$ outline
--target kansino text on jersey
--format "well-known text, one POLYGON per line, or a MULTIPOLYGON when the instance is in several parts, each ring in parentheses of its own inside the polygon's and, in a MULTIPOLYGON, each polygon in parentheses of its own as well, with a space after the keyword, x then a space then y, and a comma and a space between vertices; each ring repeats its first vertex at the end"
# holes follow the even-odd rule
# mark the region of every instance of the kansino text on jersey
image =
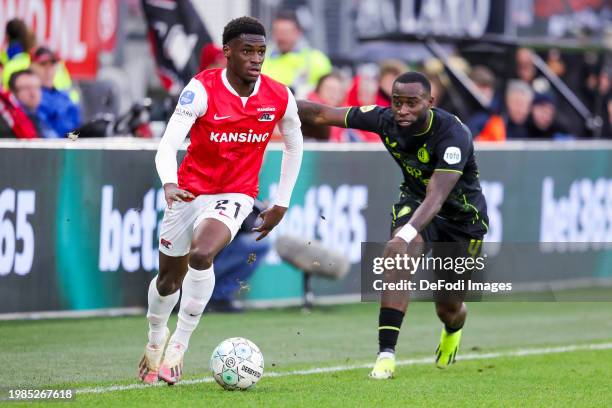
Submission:
POLYGON ((396 282, 385 282, 382 280, 373 280, 372 285, 373 289, 377 291, 441 291, 482 291, 494 293, 512 290, 512 282, 475 282, 471 280, 462 280, 454 282, 449 282, 444 280, 430 281, 425 279, 413 281, 403 279, 396 282))
POLYGON ((245 142, 250 143, 265 142, 268 138, 270 134, 268 132, 260 134, 258 133, 253 133, 250 129, 248 133, 242 132, 243 133, 233 132, 228 133, 224 132, 210 132, 210 141, 221 143, 226 142, 245 142))

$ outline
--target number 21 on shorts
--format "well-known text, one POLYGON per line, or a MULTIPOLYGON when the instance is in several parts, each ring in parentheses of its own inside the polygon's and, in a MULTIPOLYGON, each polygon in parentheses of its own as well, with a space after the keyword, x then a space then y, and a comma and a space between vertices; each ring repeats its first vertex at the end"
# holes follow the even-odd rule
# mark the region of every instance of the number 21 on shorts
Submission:
MULTIPOLYGON (((215 208, 215 210, 220 210, 221 215, 227 215, 222 212, 227 210, 227 205, 229 204, 229 200, 221 199, 223 200, 217 200, 215 208)), ((241 204, 237 202, 233 202, 236 208, 234 214, 234 218, 236 219, 239 213, 241 206, 241 204)))

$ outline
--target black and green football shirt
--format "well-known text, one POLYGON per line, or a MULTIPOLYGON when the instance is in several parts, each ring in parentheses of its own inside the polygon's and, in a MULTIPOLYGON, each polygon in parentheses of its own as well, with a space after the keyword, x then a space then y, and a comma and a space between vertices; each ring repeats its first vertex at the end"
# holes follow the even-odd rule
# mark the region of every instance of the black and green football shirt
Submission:
POLYGON ((371 106, 353 107, 348 110, 345 120, 346 127, 374 132, 379 135, 385 146, 403 172, 404 180, 400 188, 402 193, 420 204, 425 198, 427 185, 434 171, 454 172, 461 174, 460 178, 446 200, 438 214, 441 218, 461 224, 483 223, 487 229, 488 220, 486 212, 486 202, 481 190, 472 137, 470 131, 456 116, 434 107, 425 131, 416 134, 407 129, 400 127, 395 121, 392 109, 373 105, 371 106))

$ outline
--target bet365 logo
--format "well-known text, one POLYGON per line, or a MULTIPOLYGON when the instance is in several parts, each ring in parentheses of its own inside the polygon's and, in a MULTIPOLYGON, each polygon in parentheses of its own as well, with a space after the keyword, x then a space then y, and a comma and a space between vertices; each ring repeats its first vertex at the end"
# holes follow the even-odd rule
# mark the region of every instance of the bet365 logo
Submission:
POLYGON ((23 276, 29 274, 33 264, 35 245, 35 235, 33 226, 27 218, 35 213, 35 192, 30 190, 17 191, 13 189, 7 188, 0 192, 0 276, 8 275, 12 271, 17 275, 23 276))
POLYGON ((141 208, 129 208, 123 214, 113 206, 114 186, 106 185, 102 188, 99 260, 99 270, 104 271, 116 271, 122 269, 127 272, 133 272, 142 269, 149 271, 157 268, 158 259, 157 254, 157 232, 159 228, 159 214, 166 206, 163 189, 151 189, 143 196, 141 208))
MULTIPOLYGON (((325 245, 337 249, 349 258, 350 263, 358 263, 361 259, 361 243, 367 241, 367 224, 363 211, 368 207, 368 187, 364 185, 355 185, 343 184, 335 188, 327 184, 309 187, 304 196, 304 204, 292 204, 289 208, 281 223, 271 232, 270 239, 274 241, 278 236, 288 233, 306 239, 318 239, 325 245)), ((266 260, 271 263, 279 263, 276 252, 272 251, 266 260)), ((275 197, 278 184, 271 184, 269 197, 275 197)))
POLYGON ((540 246, 543 251, 550 252, 578 252, 588 250, 598 250, 611 247, 612 237, 612 179, 602 177, 595 179, 585 178, 573 180, 570 185, 560 183, 552 177, 545 177, 542 184, 540 235, 540 246))

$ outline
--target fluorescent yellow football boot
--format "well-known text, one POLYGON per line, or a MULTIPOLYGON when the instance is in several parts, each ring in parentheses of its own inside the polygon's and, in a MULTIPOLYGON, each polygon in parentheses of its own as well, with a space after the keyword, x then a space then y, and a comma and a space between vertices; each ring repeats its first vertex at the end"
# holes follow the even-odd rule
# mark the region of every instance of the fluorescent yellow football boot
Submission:
POLYGON ((369 375, 370 378, 380 380, 393 378, 396 364, 395 359, 395 354, 390 352, 381 352, 378 356, 375 365, 373 369, 369 375))
POLYGON ((436 351, 436 360, 435 360, 437 367, 443 369, 454 363, 460 342, 462 330, 461 329, 451 334, 447 333, 444 327, 441 334, 440 342, 436 351))

